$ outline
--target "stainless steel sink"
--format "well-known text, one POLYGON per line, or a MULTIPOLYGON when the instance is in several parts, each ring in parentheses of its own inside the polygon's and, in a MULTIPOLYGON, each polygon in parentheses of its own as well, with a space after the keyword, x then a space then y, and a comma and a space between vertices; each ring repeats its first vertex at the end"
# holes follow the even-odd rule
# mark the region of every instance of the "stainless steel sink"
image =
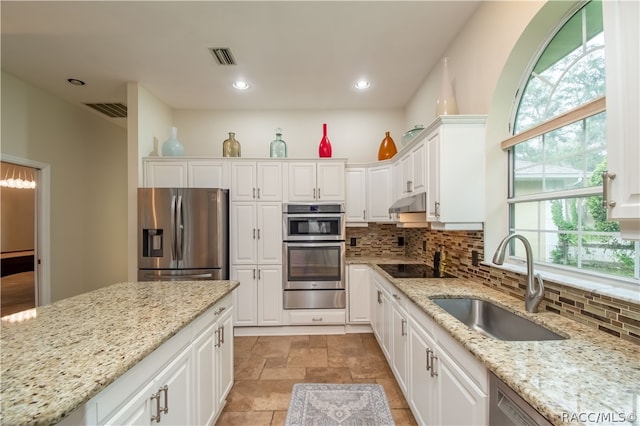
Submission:
POLYGON ((511 312, 491 302, 479 299, 469 298, 431 298, 433 302, 460 321, 472 329, 488 337, 506 341, 529 341, 562 340, 566 338, 538 324, 511 312))

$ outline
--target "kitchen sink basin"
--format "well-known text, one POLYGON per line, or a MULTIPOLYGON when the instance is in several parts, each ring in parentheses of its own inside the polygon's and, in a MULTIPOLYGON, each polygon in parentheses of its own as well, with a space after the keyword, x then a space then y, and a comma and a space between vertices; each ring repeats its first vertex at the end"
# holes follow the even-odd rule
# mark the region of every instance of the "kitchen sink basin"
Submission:
POLYGON ((491 302, 479 299, 469 298, 431 298, 433 302, 470 328, 486 336, 505 341, 528 341, 563 340, 567 338, 505 309, 491 302))

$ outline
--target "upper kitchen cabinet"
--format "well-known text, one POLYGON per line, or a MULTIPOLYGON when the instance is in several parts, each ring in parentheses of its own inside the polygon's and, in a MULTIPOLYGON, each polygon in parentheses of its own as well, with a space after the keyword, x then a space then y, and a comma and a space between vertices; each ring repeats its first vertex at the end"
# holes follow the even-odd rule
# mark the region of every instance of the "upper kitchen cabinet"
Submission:
POLYGON ((367 189, 367 167, 346 167, 346 215, 347 225, 352 225, 360 223, 366 223, 367 219, 366 211, 367 197, 366 189, 367 189))
POLYGON ((345 180, 345 160, 322 160, 320 161, 290 161, 288 164, 288 201, 308 202, 337 201, 344 201, 346 197, 345 180))
POLYGON ((376 165, 367 169, 367 218, 369 221, 382 222, 396 222, 396 215, 389 213, 389 208, 392 204, 394 199, 392 165, 388 163, 383 165, 376 165))
POLYGON ((229 188, 229 164, 223 160, 205 159, 199 159, 147 158, 143 160, 144 180, 144 187, 188 187, 211 188, 229 188))
POLYGON ((427 185, 427 221, 431 223, 432 229, 451 230, 481 230, 484 222, 484 198, 485 166, 484 162, 485 142, 485 116, 473 115, 458 115, 454 116, 440 116, 428 127, 426 140, 428 164, 427 185))
POLYGON ((254 161, 234 160, 231 164, 231 201, 282 201, 282 163, 278 161, 254 161))
POLYGON ((640 35, 638 20, 640 13, 640 3, 636 1, 602 1, 604 31, 606 50, 606 86, 608 179, 605 180, 603 198, 608 206, 608 219, 619 221, 621 237, 631 239, 640 239, 640 169, 637 162, 640 157, 640 116, 638 96, 640 92, 638 75, 640 75, 638 42, 640 35))
POLYGON ((396 169, 398 174, 396 177, 397 188, 396 186, 396 194, 398 198, 425 192, 426 188, 427 176, 426 161, 427 161, 425 140, 421 141, 410 147, 407 152, 403 153, 398 161, 399 165, 396 169))

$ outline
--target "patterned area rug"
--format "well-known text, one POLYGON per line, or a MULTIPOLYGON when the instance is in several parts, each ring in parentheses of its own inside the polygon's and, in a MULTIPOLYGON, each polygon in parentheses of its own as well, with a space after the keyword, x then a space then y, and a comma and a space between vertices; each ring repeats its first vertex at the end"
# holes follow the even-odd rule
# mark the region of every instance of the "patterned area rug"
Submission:
POLYGON ((319 426, 338 425, 359 426, 370 425, 389 426, 395 424, 382 386, 377 384, 320 384, 300 383, 294 385, 291 398, 286 421, 286 426, 304 426, 315 425, 319 426))

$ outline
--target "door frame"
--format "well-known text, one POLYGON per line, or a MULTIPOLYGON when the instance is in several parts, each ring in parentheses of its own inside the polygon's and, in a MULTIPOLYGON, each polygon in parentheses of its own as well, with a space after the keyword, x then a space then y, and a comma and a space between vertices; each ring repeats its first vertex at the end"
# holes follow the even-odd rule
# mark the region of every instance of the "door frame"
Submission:
POLYGON ((50 188, 51 168, 50 164, 31 160, 2 153, 0 156, 1 161, 29 167, 37 169, 37 174, 35 220, 35 281, 36 281, 35 302, 36 307, 51 303, 51 284, 50 279, 51 275, 50 246, 50 188))

